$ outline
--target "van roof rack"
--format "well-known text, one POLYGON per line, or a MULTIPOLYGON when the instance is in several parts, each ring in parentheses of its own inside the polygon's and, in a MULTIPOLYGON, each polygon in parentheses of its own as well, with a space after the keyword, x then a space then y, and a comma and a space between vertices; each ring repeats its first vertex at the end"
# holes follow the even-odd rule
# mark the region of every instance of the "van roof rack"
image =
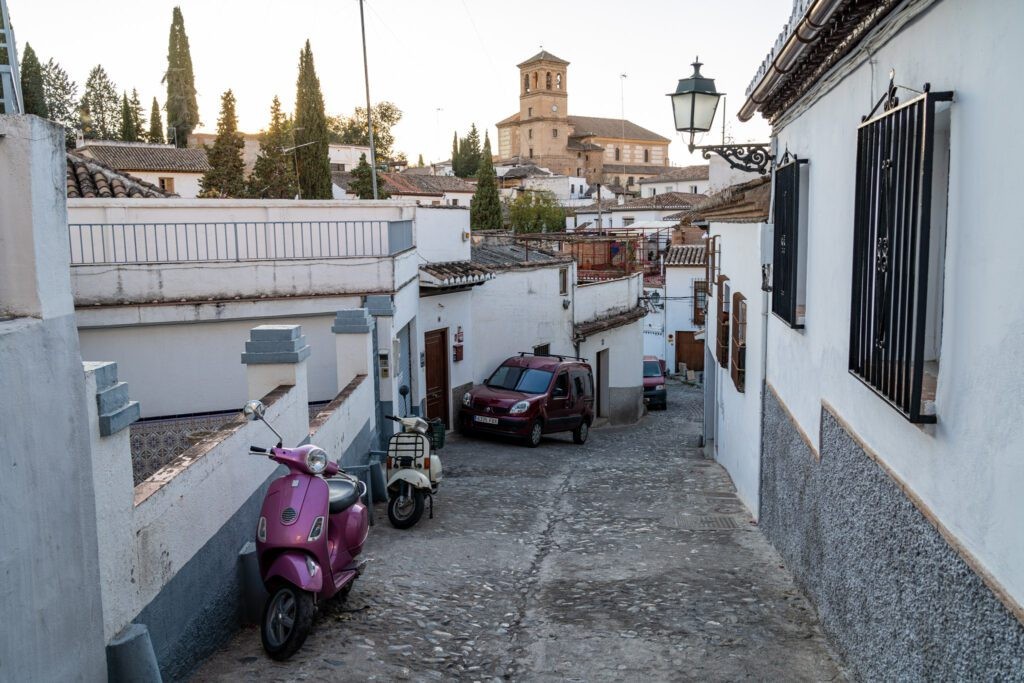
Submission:
POLYGON ((558 358, 561 362, 568 358, 582 362, 588 362, 586 358, 565 354, 544 353, 530 352, 519 352, 519 357, 524 357, 527 355, 538 357, 545 357, 558 358))

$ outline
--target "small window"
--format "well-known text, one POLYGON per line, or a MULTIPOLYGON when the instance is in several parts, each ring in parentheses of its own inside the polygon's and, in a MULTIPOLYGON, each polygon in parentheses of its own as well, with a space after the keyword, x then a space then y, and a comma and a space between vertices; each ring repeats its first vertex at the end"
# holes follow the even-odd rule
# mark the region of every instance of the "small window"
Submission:
POLYGON ((656 196, 657 192, 657 190, 656 188, 652 187, 650 191, 650 196, 656 196))
POLYGON ((452 206, 459 206, 459 199, 457 198, 452 198, 450 204, 452 206))
POLYGON ((568 268, 561 268, 559 271, 559 289, 560 295, 567 295, 569 287, 568 280, 568 268))
POLYGON ((532 139, 533 137, 533 129, 528 129, 528 139, 532 139))
POLYGON ((526 93, 530 92, 530 88, 529 75, 524 75, 523 84, 523 89, 526 93))
POLYGON ((614 160, 619 161, 621 156, 619 148, 614 148, 614 160))
POLYGON ((532 84, 533 89, 537 89, 538 87, 538 73, 534 71, 533 75, 533 79, 532 84))
POLYGON ((806 192, 807 174, 806 160, 797 159, 778 167, 775 176, 774 201, 774 226, 772 272, 772 311, 792 328, 802 328, 804 324, 806 275, 806 249, 799 246, 806 241, 806 192))
POLYGON ((719 365, 724 369, 729 369, 729 329, 730 325, 729 310, 729 291, 728 278, 721 274, 718 279, 718 290, 716 318, 717 323, 716 346, 716 355, 719 365))
POLYGON ((552 76, 551 72, 547 72, 545 81, 545 85, 548 90, 552 89, 552 76))
POLYGON ((534 156, 534 153, 533 148, 529 148, 529 158, 531 158, 531 160, 534 156))
POLYGON ((160 177, 158 180, 160 189, 164 191, 170 193, 175 193, 174 184, 174 177, 160 177))
POLYGON ((737 292, 732 295, 732 338, 731 375, 735 387, 740 393, 744 392, 745 382, 745 356, 747 313, 746 300, 741 293, 737 292))
POLYGON ((621 177, 619 176, 615 176, 614 180, 614 184, 616 185, 620 185, 621 183, 621 177))
POLYGON ((707 301, 708 286, 706 280, 693 280, 693 316, 692 314, 693 323, 698 326, 703 326, 705 322, 705 316, 707 301))
POLYGON ((332 172, 345 172, 345 164, 337 163, 331 163, 330 168, 332 172))
POLYGON ((624 227, 632 225, 635 221, 635 218, 631 216, 624 216, 622 220, 623 224, 624 227))
POLYGON ((643 162, 648 164, 649 160, 649 150, 644 148, 643 153, 643 162))
POLYGON ((582 170, 581 168, 577 167, 576 171, 576 175, 578 176, 582 176, 581 170, 582 170))
POLYGON ((549 342, 544 344, 534 346, 533 351, 535 355, 548 355, 550 352, 550 346, 549 342))
POLYGON ((627 187, 634 185, 634 178, 635 177, 631 176, 627 178, 627 187))
POLYGON ((575 184, 571 184, 570 187, 570 194, 575 194, 576 188, 575 184))
POLYGON ((698 186, 696 185, 691 185, 690 188, 690 192, 694 194, 698 194, 698 186))
POLYGON ((532 107, 528 107, 528 117, 532 117, 533 113, 533 109, 532 107))
POLYGON ((552 138, 557 138, 558 136, 558 130, 557 128, 553 128, 552 131, 552 138))
POLYGON ((562 88, 562 77, 561 73, 557 73, 555 79, 556 77, 556 89, 561 90, 562 88))

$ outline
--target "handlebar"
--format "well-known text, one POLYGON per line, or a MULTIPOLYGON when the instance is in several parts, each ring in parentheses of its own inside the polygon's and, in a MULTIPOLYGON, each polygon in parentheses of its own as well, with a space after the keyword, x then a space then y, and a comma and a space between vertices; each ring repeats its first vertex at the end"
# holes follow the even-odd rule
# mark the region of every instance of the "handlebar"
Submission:
POLYGON ((400 422, 401 420, 402 419, 393 415, 384 415, 383 417, 386 419, 391 420, 396 422, 400 422))
POLYGON ((249 449, 251 453, 269 454, 269 449, 253 445, 250 445, 249 449))

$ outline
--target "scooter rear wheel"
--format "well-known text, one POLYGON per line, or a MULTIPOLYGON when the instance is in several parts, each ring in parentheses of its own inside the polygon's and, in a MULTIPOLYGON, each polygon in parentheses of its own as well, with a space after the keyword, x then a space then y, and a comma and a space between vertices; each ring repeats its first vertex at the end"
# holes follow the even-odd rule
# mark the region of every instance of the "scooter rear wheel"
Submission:
POLYGON ((281 584, 272 591, 265 604, 261 621, 261 637, 263 648, 271 658, 280 661, 288 660, 303 644, 311 629, 315 608, 312 595, 290 584, 281 584))
POLYGON ((408 494, 399 493, 389 499, 387 511, 389 520, 394 527, 400 529, 408 529, 415 525, 422 516, 424 509, 424 495, 421 490, 410 487, 408 494))

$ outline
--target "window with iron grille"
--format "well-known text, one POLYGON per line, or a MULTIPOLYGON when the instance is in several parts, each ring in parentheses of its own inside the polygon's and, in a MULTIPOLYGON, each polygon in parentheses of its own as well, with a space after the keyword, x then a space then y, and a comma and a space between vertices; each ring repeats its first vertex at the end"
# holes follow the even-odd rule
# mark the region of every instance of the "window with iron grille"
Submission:
POLYGON ((699 326, 705 323, 706 300, 708 289, 706 280, 693 280, 693 324, 699 326))
POLYGON ((729 369, 729 359, 730 309, 728 277, 720 275, 718 279, 717 318, 716 349, 716 355, 719 365, 725 369, 729 369))
POLYGON ((806 238, 806 160, 794 159, 776 168, 775 174, 774 202, 774 228, 772 273, 772 311, 792 328, 804 328, 806 273, 806 248, 801 246, 806 238))
POLYGON ((745 380, 745 350, 746 344, 747 310, 745 297, 741 293, 735 292, 732 299, 732 341, 731 364, 731 376, 735 387, 740 393, 744 392, 745 380))
POLYGON ((890 85, 884 113, 866 119, 858 129, 849 364, 850 371, 912 422, 935 423, 934 400, 941 323, 946 202, 948 192, 949 104, 937 113, 937 103, 951 102, 952 92, 934 93, 928 91, 901 105, 895 97, 895 89, 890 85))
POLYGON ((717 272, 717 255, 718 235, 711 237, 707 240, 706 273, 706 280, 709 284, 717 282, 718 273, 717 272))

